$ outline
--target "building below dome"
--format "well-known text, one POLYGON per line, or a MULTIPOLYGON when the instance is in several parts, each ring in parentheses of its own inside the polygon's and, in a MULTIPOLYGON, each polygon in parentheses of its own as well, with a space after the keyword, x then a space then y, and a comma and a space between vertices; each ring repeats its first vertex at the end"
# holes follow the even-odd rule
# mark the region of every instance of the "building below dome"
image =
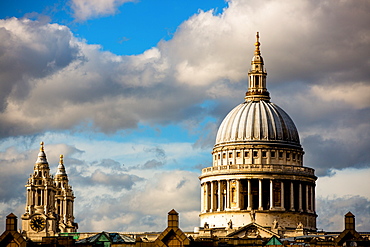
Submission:
POLYGON ((268 230, 287 236, 294 235, 297 228, 308 231, 316 231, 315 192, 315 183, 317 178, 314 173, 314 169, 303 166, 303 158, 304 152, 301 146, 298 132, 292 120, 287 113, 275 104, 270 102, 270 95, 266 87, 266 80, 267 74, 264 68, 264 63, 260 51, 259 36, 257 32, 257 37, 255 53, 251 63, 251 69, 248 74, 249 78, 249 85, 244 102, 234 108, 225 118, 219 128, 213 150, 213 167, 204 168, 200 177, 201 185, 201 229, 220 229, 219 234, 222 235, 222 229, 241 229, 251 224, 255 224, 268 230))

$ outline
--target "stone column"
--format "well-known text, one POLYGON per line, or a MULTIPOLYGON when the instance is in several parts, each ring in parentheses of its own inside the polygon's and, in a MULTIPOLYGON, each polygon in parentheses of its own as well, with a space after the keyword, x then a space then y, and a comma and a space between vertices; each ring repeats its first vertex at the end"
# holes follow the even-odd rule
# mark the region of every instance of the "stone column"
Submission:
POLYGON ((302 208, 302 185, 300 181, 299 184, 299 211, 302 212, 303 211, 302 208))
POLYGON ((214 186, 213 182, 210 182, 210 212, 212 212, 214 208, 214 186))
POLYGON ((29 212, 30 212, 30 191, 31 190, 27 189, 26 198, 26 208, 25 209, 26 213, 29 212))
POLYGON ((284 200, 284 183, 285 182, 281 181, 281 208, 284 209, 285 209, 284 200))
POLYGON ((230 180, 228 180, 230 179, 226 180, 226 188, 227 186, 226 191, 226 203, 225 207, 226 205, 226 210, 230 209, 230 180))
POLYGON ((258 210, 263 210, 262 199, 262 179, 259 179, 259 201, 258 210))
POLYGON ((236 182, 236 209, 240 210, 241 205, 240 200, 241 202, 241 198, 240 194, 241 196, 240 184, 241 184, 239 179, 237 179, 236 182))
POLYGON ((31 190, 27 189, 26 202, 26 203, 27 208, 30 204, 30 191, 31 190))
POLYGON ((44 190, 40 190, 40 199, 41 197, 40 201, 40 205, 38 206, 42 206, 44 203, 44 190))
POLYGON ((316 199, 315 194, 315 184, 313 184, 313 191, 312 195, 313 197, 312 202, 313 206, 312 209, 314 213, 316 210, 316 204, 315 197, 316 199))
POLYGON ((291 211, 295 211, 294 202, 294 185, 292 181, 291 180, 290 187, 290 209, 291 211))
POLYGON ((306 212, 309 212, 309 186, 307 185, 305 186, 306 190, 306 212))
POLYGON ((49 197, 49 195, 47 187, 46 187, 44 191, 44 198, 45 196, 44 201, 44 212, 47 213, 48 213, 48 206, 50 202, 49 197))
POLYGON ((68 198, 64 197, 64 207, 63 211, 64 221, 67 222, 67 207, 68 207, 67 203, 67 199, 68 198))
POLYGON ((313 185, 311 185, 310 188, 311 194, 310 192, 311 198, 311 212, 314 212, 314 199, 313 192, 314 194, 313 190, 314 191, 313 189, 313 185))
POLYGON ((209 209, 209 193, 208 184, 206 181, 205 186, 205 211, 207 212, 209 209))
POLYGON ((273 181, 274 180, 270 179, 270 210, 274 208, 273 201, 273 181))
POLYGON ((30 206, 33 205, 31 206, 36 205, 35 200, 35 191, 31 189, 31 199, 30 206))
POLYGON ((205 212, 205 208, 204 193, 204 183, 202 183, 201 186, 201 203, 202 211, 201 209, 202 213, 205 212))
POLYGON ((218 181, 218 198, 219 196, 218 203, 218 207, 217 211, 221 211, 221 210, 223 206, 223 195, 222 188, 221 184, 222 185, 221 181, 218 181))
POLYGON ((251 181, 252 180, 248 179, 248 203, 247 210, 251 210, 252 208, 251 209, 252 203, 251 203, 252 201, 251 186, 251 181))

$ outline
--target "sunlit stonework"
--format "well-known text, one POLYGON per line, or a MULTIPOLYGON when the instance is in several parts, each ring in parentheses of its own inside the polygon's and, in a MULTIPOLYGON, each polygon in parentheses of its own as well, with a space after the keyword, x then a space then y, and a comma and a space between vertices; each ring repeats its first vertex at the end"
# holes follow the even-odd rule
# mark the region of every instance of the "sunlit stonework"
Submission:
POLYGON ((65 170, 63 158, 61 154, 57 172, 54 177, 50 175, 50 170, 44 149, 44 144, 42 141, 39 154, 34 166, 34 170, 25 186, 27 191, 26 196, 26 205, 25 212, 22 216, 22 234, 26 237, 34 241, 41 241, 42 237, 54 236, 58 233, 62 232, 76 232, 77 228, 77 224, 74 221, 73 209, 74 199, 72 188, 68 182, 68 177, 65 170))
POLYGON ((257 32, 257 39, 249 73, 249 83, 244 102, 233 109, 225 118, 219 127, 213 151, 213 166, 204 168, 200 177, 201 183, 201 229, 239 229, 252 224, 283 235, 293 235, 300 230, 316 230, 315 195, 315 185, 316 177, 313 169, 303 166, 303 150, 300 143, 298 132, 291 118, 279 107, 270 101, 270 97, 266 87, 266 72, 260 50, 259 36, 257 32))

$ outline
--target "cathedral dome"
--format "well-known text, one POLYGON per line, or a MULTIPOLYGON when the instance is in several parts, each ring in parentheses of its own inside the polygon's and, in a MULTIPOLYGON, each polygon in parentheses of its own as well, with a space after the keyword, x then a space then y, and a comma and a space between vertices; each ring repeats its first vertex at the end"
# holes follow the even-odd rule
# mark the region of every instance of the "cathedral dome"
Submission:
POLYGON ((277 143, 295 145, 300 147, 299 135, 294 123, 287 113, 275 104, 268 101, 261 100, 259 101, 247 101, 237 106, 232 110, 230 111, 221 124, 218 130, 215 146, 236 143, 255 142, 259 143, 268 141, 277 143))
POLYGON ((249 77, 248 91, 246 93, 245 102, 235 107, 226 117, 221 124, 218 131, 216 139, 215 147, 226 145, 243 144, 276 144, 289 145, 295 147, 301 148, 298 132, 292 120, 287 113, 275 104, 270 102, 270 97, 266 85, 266 78, 267 74, 264 65, 260 50, 259 35, 257 32, 257 41, 254 55, 251 62, 251 68, 248 73, 249 77))
MULTIPOLYGON (((295 124, 286 112, 278 106, 270 101, 270 94, 267 89, 266 84, 267 73, 265 69, 260 50, 259 33, 257 33, 254 54, 248 74, 248 89, 245 95, 245 101, 237 106, 229 112, 220 125, 212 153, 212 166, 204 168, 200 177, 202 209, 200 216, 202 225, 206 228, 226 229, 228 235, 231 227, 241 233, 241 228, 254 224, 277 232, 277 221, 279 224, 279 233, 293 229, 295 235, 297 224, 308 230, 316 230, 315 195, 315 182, 317 178, 314 174, 314 169, 303 166, 303 157, 304 153, 295 124)), ((245 232, 250 228, 243 228, 245 232)))

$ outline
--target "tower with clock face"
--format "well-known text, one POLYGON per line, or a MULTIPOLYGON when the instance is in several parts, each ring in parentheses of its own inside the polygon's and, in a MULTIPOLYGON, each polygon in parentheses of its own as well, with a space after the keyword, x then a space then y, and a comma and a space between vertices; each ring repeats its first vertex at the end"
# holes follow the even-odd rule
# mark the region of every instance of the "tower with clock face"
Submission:
MULTIPOLYGON (((35 163, 33 172, 25 185, 26 189, 26 203, 25 212, 22 216, 22 232, 24 236, 36 242, 42 241, 42 237, 54 236, 61 231, 59 228, 60 216, 57 212, 56 203, 56 196, 58 189, 57 189, 55 180, 50 174, 50 170, 44 149, 44 145, 42 141, 38 157, 35 163)), ((78 226, 73 221, 73 212, 72 215, 72 225, 78 226)), ((71 231, 76 230, 75 226, 71 231)))

